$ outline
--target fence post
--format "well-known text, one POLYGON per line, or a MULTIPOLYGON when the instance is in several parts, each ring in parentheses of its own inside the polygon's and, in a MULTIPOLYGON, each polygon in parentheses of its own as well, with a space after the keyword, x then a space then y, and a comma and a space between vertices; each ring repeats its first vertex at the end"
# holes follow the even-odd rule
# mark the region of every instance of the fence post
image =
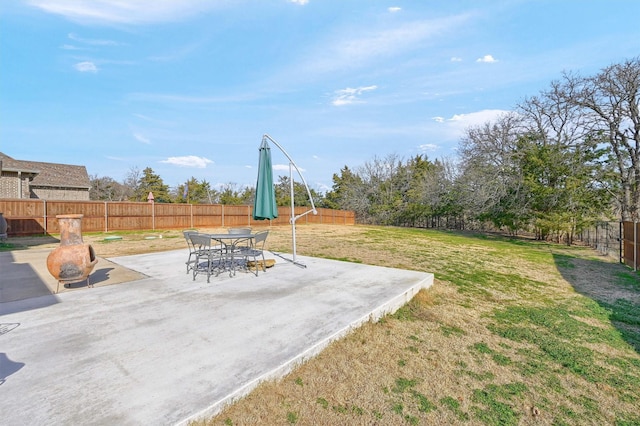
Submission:
POLYGON ((105 223, 104 228, 105 226, 105 232, 108 232, 108 214, 107 209, 108 211, 108 205, 106 200, 104 203, 104 217, 105 223))
POLYGON ((638 245, 637 247, 638 241, 638 223, 634 219, 633 224, 633 270, 636 271, 638 270, 638 245))
POLYGON ((225 220, 224 222, 225 217, 224 204, 221 204, 221 217, 222 227, 226 226, 225 225, 225 220))
POLYGON ((621 220, 619 223, 619 263, 624 263, 623 252, 624 237, 623 230, 623 223, 621 220))
POLYGON ((46 199, 43 200, 43 204, 44 226, 44 231, 45 235, 48 234, 47 217, 47 206, 46 199))

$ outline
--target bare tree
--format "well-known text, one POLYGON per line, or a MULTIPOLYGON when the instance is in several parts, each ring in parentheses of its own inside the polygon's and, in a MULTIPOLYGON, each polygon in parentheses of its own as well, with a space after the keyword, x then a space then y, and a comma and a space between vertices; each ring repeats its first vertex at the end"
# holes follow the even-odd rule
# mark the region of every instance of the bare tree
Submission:
POLYGON ((571 99, 575 97, 574 87, 557 81, 553 81, 549 90, 541 92, 538 96, 529 97, 518 105, 517 112, 521 117, 525 132, 537 135, 545 145, 554 144, 573 146, 582 142, 588 133, 588 128, 585 124, 585 117, 582 110, 571 99))
POLYGON ((140 184, 140 180, 142 176, 142 173, 138 167, 131 167, 128 172, 122 184, 126 187, 126 197, 130 199, 134 196, 138 190, 140 184))
POLYGON ((401 201, 403 190, 406 191, 406 187, 402 186, 403 180, 399 178, 399 174, 403 166, 402 160, 395 154, 388 154, 386 157, 382 158, 376 156, 358 169, 358 173, 363 181, 368 207, 369 215, 375 219, 377 223, 388 224, 393 221, 393 217, 397 214, 399 205, 401 201))
POLYGON ((565 89, 566 96, 565 100, 579 106, 586 119, 585 123, 593 139, 609 144, 613 163, 621 189, 618 197, 622 220, 640 220, 639 212, 640 200, 640 115, 639 111, 640 93, 640 57, 607 67, 595 76, 585 78, 569 74, 564 75, 563 85, 565 89))
POLYGON ((468 128, 461 142, 460 155, 460 175, 457 182, 460 189, 459 202, 463 204, 466 210, 479 219, 491 219, 497 227, 508 226, 514 233, 527 218, 527 204, 522 193, 522 178, 518 156, 518 144, 523 131, 522 117, 513 112, 499 117, 494 123, 488 122, 480 126, 468 128))
POLYGON ((127 198, 127 188, 122 184, 109 177, 98 177, 96 174, 90 177, 91 184, 90 197, 91 200, 121 201, 127 198))

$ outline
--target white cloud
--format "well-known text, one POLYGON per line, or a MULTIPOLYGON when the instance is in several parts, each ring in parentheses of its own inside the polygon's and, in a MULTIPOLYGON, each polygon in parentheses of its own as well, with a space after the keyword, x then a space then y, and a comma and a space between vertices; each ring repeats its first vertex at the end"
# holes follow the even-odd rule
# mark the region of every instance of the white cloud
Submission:
POLYGON ((359 98, 363 93, 377 89, 377 85, 368 86, 356 88, 348 88, 335 91, 335 96, 331 103, 335 106, 341 106, 356 103, 362 103, 359 98))
POLYGON ((394 13, 398 12, 402 10, 400 7, 389 7, 388 10, 389 12, 394 13))
POLYGON ((434 121, 438 123, 446 133, 448 138, 453 139, 458 139, 463 136, 466 129, 470 127, 479 126, 485 123, 494 121, 499 117, 510 112, 510 111, 495 109, 478 111, 464 114, 456 114, 447 119, 440 117, 434 117, 434 121))
POLYGON ((74 66, 75 69, 81 72, 90 72, 97 73, 98 69, 96 65, 92 62, 88 61, 83 61, 85 62, 76 63, 74 66))
MULTIPOLYGON (((275 164, 271 166, 274 171, 289 171, 289 164, 275 164)), ((297 168, 302 172, 307 171, 303 168, 299 167, 297 168)))
POLYGON ((73 33, 69 33, 68 36, 69 39, 85 44, 99 46, 115 46, 119 44, 117 42, 109 40, 94 39, 90 39, 82 38, 73 33))
POLYGON ((302 5, 306 5, 308 2, 308 0, 290 0, 291 3, 302 5))
POLYGON ((482 124, 486 122, 495 120, 499 116, 507 113, 510 111, 502 110, 483 110, 479 111, 465 114, 456 114, 447 120, 449 122, 454 122, 461 123, 467 125, 477 125, 482 124))
POLYGON ((136 113, 133 114, 133 115, 138 118, 148 121, 153 121, 153 119, 149 117, 142 114, 136 113))
POLYGON ((496 60, 492 55, 486 55, 482 57, 477 59, 476 62, 491 63, 498 62, 497 58, 496 60))
POLYGON ((182 167, 202 168, 206 168, 208 164, 213 164, 213 161, 206 158, 190 155, 191 156, 170 157, 165 160, 159 161, 162 163, 170 164, 182 167))
POLYGON ((316 182, 316 191, 318 191, 321 193, 325 193, 333 189, 332 187, 325 184, 321 182, 316 182))
POLYGON ((69 20, 85 23, 90 23, 94 22, 110 24, 145 24, 161 22, 173 22, 191 16, 207 12, 216 8, 224 7, 224 2, 205 0, 186 0, 174 1, 140 0, 131 1, 115 0, 27 0, 29 4, 48 13, 65 16, 69 20))
POLYGON ((398 56, 416 49, 422 49, 429 40, 438 37, 443 37, 450 31, 457 29, 469 19, 470 15, 465 14, 439 19, 417 21, 402 23, 392 28, 380 29, 366 27, 355 31, 351 27, 344 33, 336 32, 332 38, 325 40, 313 49, 309 49, 309 60, 301 65, 301 69, 294 70, 296 75, 303 75, 307 78, 319 74, 331 73, 336 71, 363 66, 373 61, 385 59, 392 56, 398 56), (352 34, 358 34, 355 38, 352 34))
POLYGON ((425 152, 429 151, 430 152, 436 151, 438 147, 438 145, 432 144, 422 144, 417 147, 421 150, 419 151, 425 152))
POLYGON ((462 58, 458 57, 451 57, 451 62, 462 62, 462 58))
POLYGON ((60 46, 60 49, 67 50, 86 50, 85 48, 81 48, 79 47, 67 44, 63 44, 65 45, 60 46))
POLYGON ((133 135, 136 140, 145 144, 151 144, 151 142, 149 139, 138 133, 134 133, 133 135))

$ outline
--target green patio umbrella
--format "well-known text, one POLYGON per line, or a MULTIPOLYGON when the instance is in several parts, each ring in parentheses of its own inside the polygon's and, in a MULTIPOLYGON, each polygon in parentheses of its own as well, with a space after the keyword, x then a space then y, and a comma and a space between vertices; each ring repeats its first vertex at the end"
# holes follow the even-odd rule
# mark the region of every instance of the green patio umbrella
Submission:
POLYGON ((278 212, 275 195, 275 191, 273 183, 273 174, 270 148, 267 141, 263 138, 259 151, 259 159, 258 172, 253 213, 253 220, 260 220, 273 219, 278 217, 278 212))

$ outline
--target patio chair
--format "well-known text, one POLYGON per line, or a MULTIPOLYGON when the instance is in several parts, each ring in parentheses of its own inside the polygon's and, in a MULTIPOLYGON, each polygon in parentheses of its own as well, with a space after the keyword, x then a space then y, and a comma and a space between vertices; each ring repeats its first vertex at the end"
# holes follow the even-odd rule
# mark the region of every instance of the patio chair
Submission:
MULTIPOLYGON (((248 235, 251 234, 251 227, 233 227, 228 229, 228 233, 233 235, 236 234, 248 235)), ((240 252, 246 250, 250 248, 250 240, 248 239, 237 240, 234 245, 236 249, 236 252, 240 252)))
POLYGON ((249 227, 234 227, 232 228, 228 228, 228 233, 231 234, 250 234, 252 229, 249 227))
POLYGON ((183 231, 183 234, 188 246, 189 250, 189 254, 188 259, 185 263, 186 263, 186 273, 188 274, 193 267, 196 261, 196 250, 190 238, 190 234, 198 233, 196 231, 183 231))
POLYGON ((262 231, 257 233, 253 239, 251 246, 243 250, 241 250, 241 254, 244 258, 247 269, 251 270, 252 268, 248 266, 251 258, 253 263, 252 263, 255 268, 255 275, 258 276, 259 263, 258 258, 261 258, 262 262, 261 263, 263 272, 266 272, 266 264, 264 256, 264 247, 269 231, 262 231))
POLYGON ((209 277, 215 273, 216 277, 225 265, 224 259, 225 251, 224 247, 218 244, 207 234, 195 233, 190 233, 189 238, 195 249, 195 261, 192 267, 194 281, 199 273, 207 273, 207 283, 211 282, 209 277))

